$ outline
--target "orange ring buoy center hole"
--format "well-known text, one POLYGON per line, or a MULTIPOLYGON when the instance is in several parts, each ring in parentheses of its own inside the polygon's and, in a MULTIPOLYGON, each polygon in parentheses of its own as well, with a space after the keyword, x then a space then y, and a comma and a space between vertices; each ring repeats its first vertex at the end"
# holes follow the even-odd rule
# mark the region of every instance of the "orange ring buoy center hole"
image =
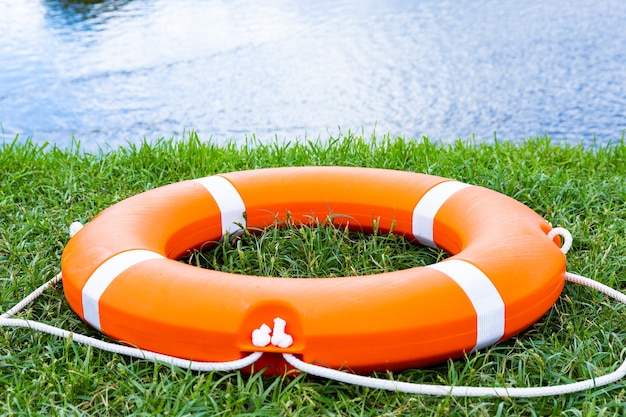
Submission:
POLYGON ((297 224, 291 220, 277 221, 263 229, 249 229, 235 235, 228 236, 220 242, 208 242, 198 249, 193 249, 179 261, 203 268, 238 274, 273 277, 300 278, 330 278, 367 275, 389 272, 437 263, 451 255, 443 250, 424 246, 391 231, 378 230, 376 223, 372 224, 372 232, 368 233, 362 230, 355 230, 348 226, 334 223, 330 217, 322 221, 316 220, 306 224, 297 224))

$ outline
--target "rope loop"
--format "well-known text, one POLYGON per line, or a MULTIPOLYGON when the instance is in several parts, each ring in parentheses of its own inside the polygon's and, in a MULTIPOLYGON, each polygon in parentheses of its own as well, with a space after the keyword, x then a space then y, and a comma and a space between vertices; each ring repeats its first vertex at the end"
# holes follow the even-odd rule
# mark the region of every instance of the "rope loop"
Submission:
POLYGON ((547 235, 549 239, 553 240, 556 236, 560 236, 562 240, 562 244, 560 249, 563 254, 567 254, 573 243, 573 239, 571 233, 566 229, 562 227, 556 227, 551 230, 547 235))
POLYGON ((84 226, 81 222, 75 221, 74 223, 73 221, 69 227, 69 232, 70 238, 72 237, 81 230, 84 226))

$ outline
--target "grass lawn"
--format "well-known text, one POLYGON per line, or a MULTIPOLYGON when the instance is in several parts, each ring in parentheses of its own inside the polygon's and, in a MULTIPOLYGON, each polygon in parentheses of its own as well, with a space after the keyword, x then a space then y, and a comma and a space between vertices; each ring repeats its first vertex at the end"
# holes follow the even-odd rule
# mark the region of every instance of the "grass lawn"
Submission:
MULTIPOLYGON (((488 144, 460 142, 449 145, 434 144, 426 139, 361 138, 351 134, 316 142, 262 144, 252 141, 244 145, 204 143, 193 133, 183 141, 163 141, 94 154, 83 153, 78 145, 69 150, 37 145, 23 139, 0 146, 0 312, 4 312, 38 286, 58 273, 61 254, 68 239, 68 225, 75 220, 86 222, 109 205, 140 192, 169 183, 229 171, 278 166, 319 165, 365 166, 420 172, 452 178, 498 191, 526 204, 556 226, 568 228, 575 240, 568 256, 568 270, 589 277, 622 291, 626 290, 626 144, 623 140, 605 148, 586 149, 580 146, 554 144, 547 138, 488 144)), ((26 329, 0 328, 0 415, 450 415, 626 415, 626 381, 577 394, 531 399, 430 397, 374 390, 300 375, 284 377, 265 377, 232 373, 198 373, 100 351, 26 329)), ((613 371, 626 353, 626 309, 591 290, 568 284, 554 307, 533 326, 514 339, 429 369, 414 369, 379 377, 414 382, 461 385, 526 387, 568 383, 613 371)), ((338 267, 323 262, 317 270, 296 257, 299 250, 274 253, 273 241, 302 239, 305 245, 316 235, 315 252, 321 253, 332 245, 350 256, 353 273, 369 273, 402 268, 421 262, 434 262, 443 255, 388 236, 347 236, 339 231, 321 227, 307 230, 268 230, 261 245, 257 236, 249 236, 240 243, 193 255, 187 261, 198 265, 238 272, 280 275, 300 261, 302 276, 325 275, 338 267), (376 257, 384 247, 386 264, 376 257)), ((96 335, 68 307, 59 284, 18 316, 33 319, 81 333, 96 335)))

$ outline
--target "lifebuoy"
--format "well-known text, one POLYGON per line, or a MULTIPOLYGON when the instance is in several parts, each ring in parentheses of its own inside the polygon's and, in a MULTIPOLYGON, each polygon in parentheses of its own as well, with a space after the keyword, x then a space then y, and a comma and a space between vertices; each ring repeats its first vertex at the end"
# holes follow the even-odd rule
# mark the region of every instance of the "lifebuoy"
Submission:
POLYGON ((167 185, 128 198, 101 212, 69 241, 61 258, 64 292, 72 309, 87 323, 112 338, 144 349, 197 361, 231 361, 257 351, 265 352, 256 369, 269 365, 268 373, 282 373, 287 368, 281 353, 291 353, 305 361, 362 371, 402 369, 436 363, 511 337, 531 325, 550 308, 563 290, 566 258, 548 235, 551 225, 525 205, 495 191, 436 176, 392 170, 340 167, 289 167, 233 172, 167 185), (335 224, 370 231, 375 219, 378 227, 447 251, 453 256, 433 265, 368 276, 306 279, 245 276, 198 268, 175 260, 191 249, 243 228, 262 228, 287 217, 298 223, 331 215, 335 224))

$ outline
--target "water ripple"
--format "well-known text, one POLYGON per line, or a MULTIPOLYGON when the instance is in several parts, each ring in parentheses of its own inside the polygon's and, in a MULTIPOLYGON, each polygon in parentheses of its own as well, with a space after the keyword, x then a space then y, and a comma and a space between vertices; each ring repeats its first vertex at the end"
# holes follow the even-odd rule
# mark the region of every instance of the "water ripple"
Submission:
POLYGON ((308 2, 288 0, 266 4, 248 1, 184 0, 173 2, 162 0, 6 0, 0 4, 0 13, 6 26, 0 46, 0 122, 4 131, 0 139, 11 140, 16 133, 65 146, 75 134, 88 148, 181 134, 186 129, 196 129, 202 137, 218 140, 241 139, 252 133, 263 139, 329 136, 348 129, 413 137, 427 136, 447 141, 461 138, 492 139, 494 134, 511 139, 548 134, 559 140, 607 143, 620 138, 626 128, 626 32, 622 28, 626 10, 619 0, 551 0, 539 3, 528 0, 511 3, 488 0, 469 1, 365 2, 352 0, 308 2))

